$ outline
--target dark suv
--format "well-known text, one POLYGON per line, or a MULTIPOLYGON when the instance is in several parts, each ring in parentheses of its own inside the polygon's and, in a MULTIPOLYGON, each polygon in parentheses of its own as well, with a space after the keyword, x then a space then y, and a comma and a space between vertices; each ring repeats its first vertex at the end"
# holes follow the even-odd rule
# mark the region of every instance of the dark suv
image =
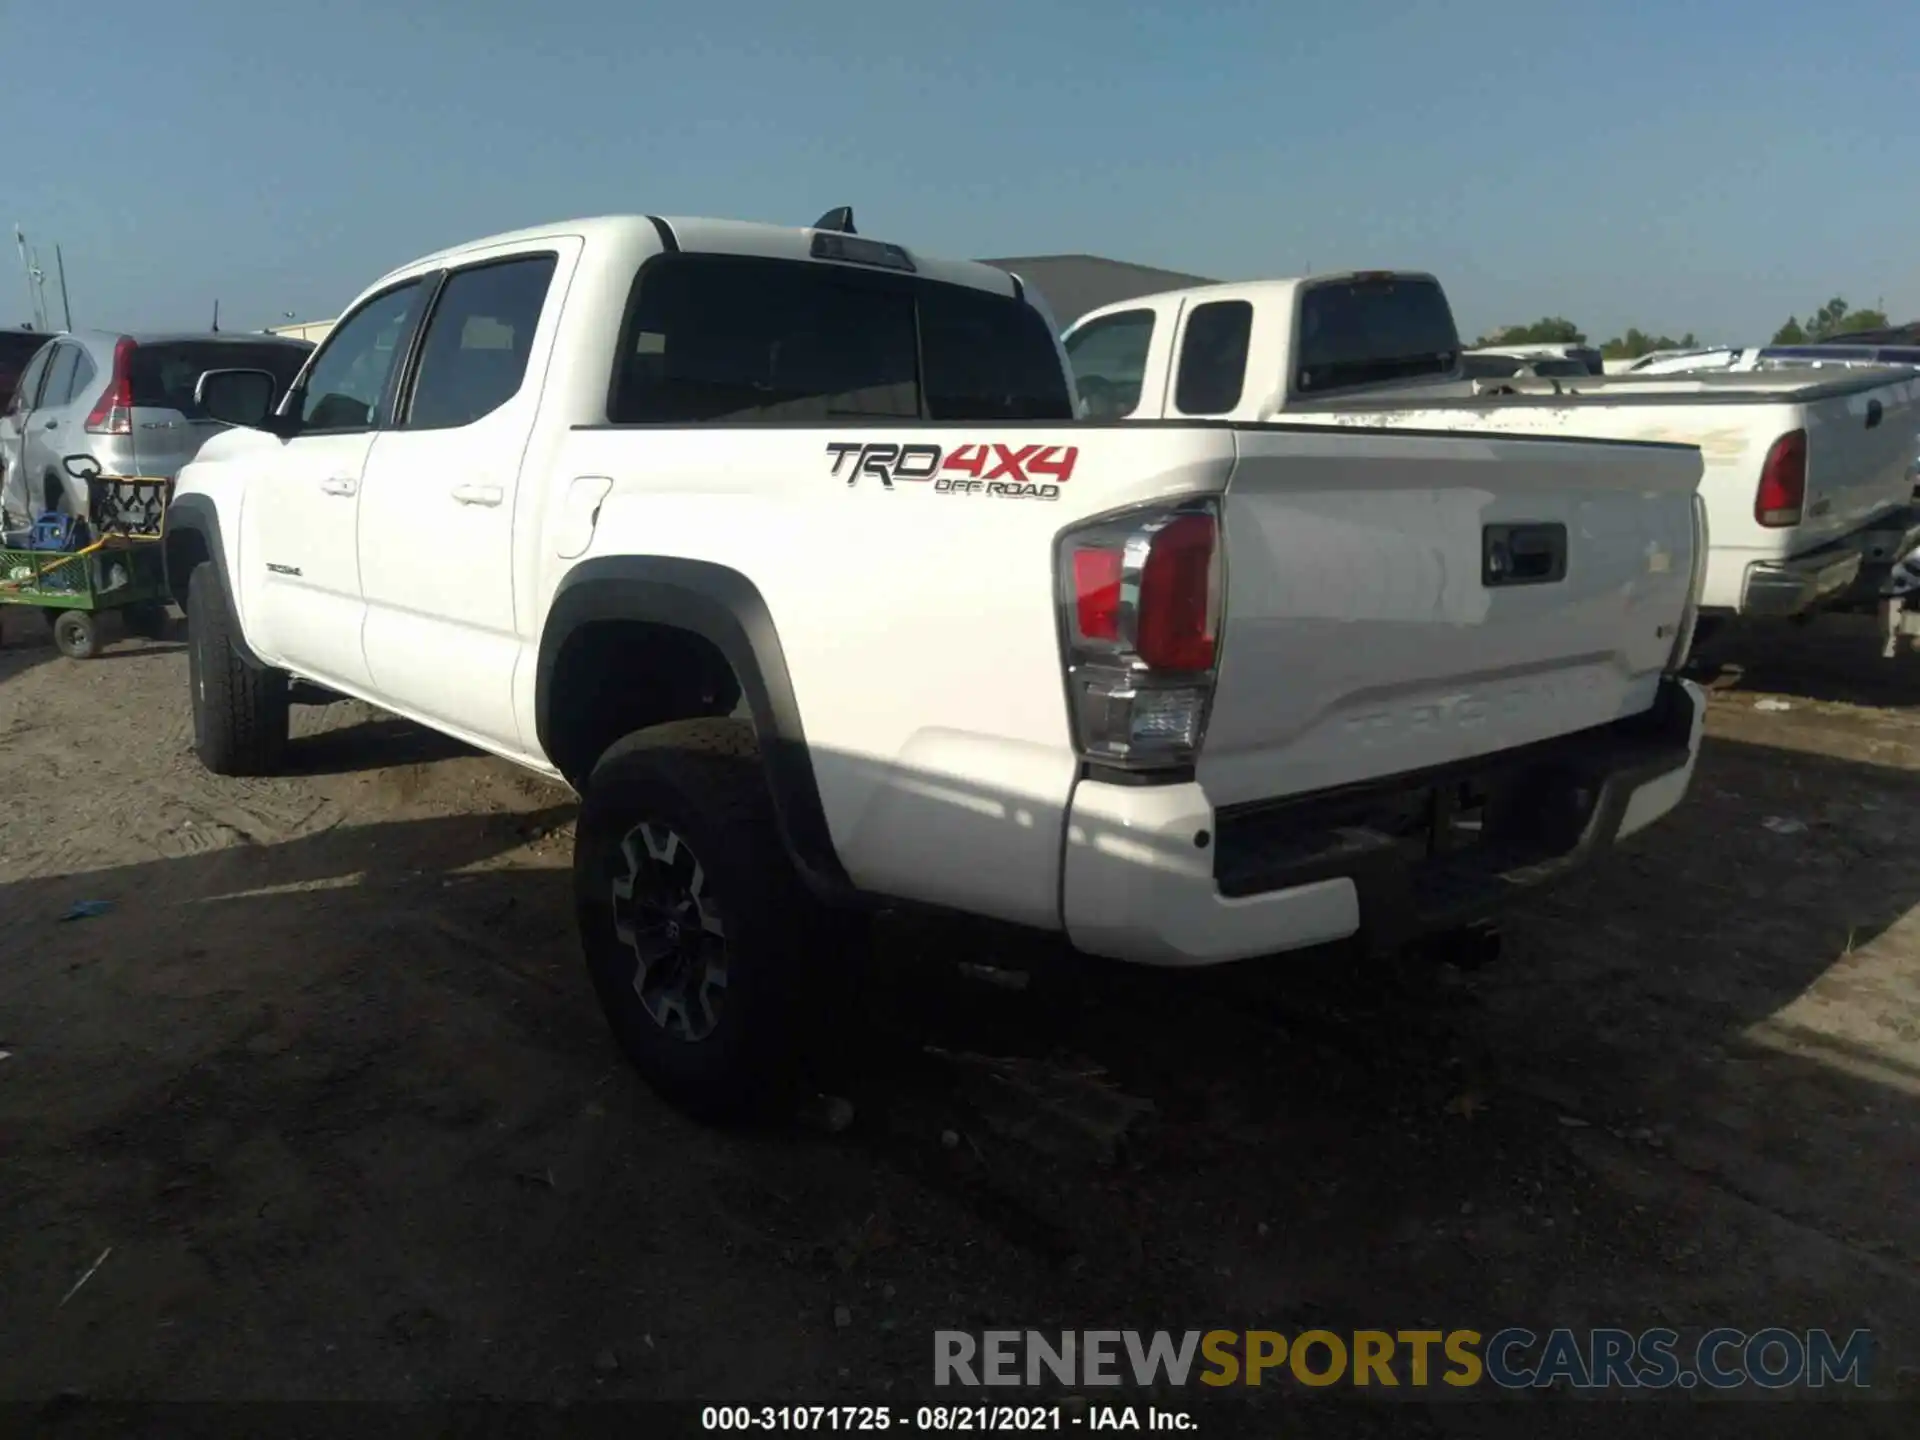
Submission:
POLYGON ((6 407, 21 375, 36 352, 53 337, 45 333, 26 329, 0 329, 0 411, 6 407))

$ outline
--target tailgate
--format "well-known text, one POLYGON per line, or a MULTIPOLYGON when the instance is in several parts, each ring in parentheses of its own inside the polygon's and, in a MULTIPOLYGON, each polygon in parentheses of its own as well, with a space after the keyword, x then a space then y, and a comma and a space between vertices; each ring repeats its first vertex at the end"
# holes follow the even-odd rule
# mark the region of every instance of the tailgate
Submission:
POLYGON ((1695 540, 1694 492, 1702 470, 1697 448, 1365 430, 1323 431, 1272 426, 1238 430, 1241 453, 1223 503, 1227 589, 1219 677, 1197 774, 1215 806, 1304 793, 1483 756, 1639 713, 1651 706, 1688 600, 1695 540))
POLYGON ((1848 393, 1817 396, 1803 402, 1804 422, 1808 437, 1807 488, 1802 522, 1795 530, 1793 549, 1797 553, 1840 539, 1867 525, 1875 516, 1910 503, 1914 487, 1908 469, 1914 463, 1916 430, 1920 428, 1920 383, 1910 377, 1886 381, 1848 393))

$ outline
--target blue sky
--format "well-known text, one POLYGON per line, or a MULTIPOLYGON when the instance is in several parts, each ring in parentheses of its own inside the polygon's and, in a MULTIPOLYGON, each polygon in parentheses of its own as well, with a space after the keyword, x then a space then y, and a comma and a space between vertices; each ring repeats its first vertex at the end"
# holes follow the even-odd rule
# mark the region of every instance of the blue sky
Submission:
MULTIPOLYGON (((447 243, 567 215, 647 210, 807 223, 832 204, 853 203, 862 230, 950 256, 1087 251, 1230 279, 1360 266, 1421 266, 1443 277, 1466 331, 1562 312, 1602 339, 1630 324, 1748 342, 1833 295, 1920 316, 1920 184, 1915 183, 1920 6, 1911 0, 1478 0, 1348 0, 1341 5, 973 0, 967 7, 863 0, 648 5, 627 0, 188 1, 0 2, 9 207, 48 267, 62 244, 76 323, 141 328, 205 324, 217 296, 226 329, 329 316, 384 269, 447 243)), ((0 322, 29 313, 16 255, 0 268, 0 322)))

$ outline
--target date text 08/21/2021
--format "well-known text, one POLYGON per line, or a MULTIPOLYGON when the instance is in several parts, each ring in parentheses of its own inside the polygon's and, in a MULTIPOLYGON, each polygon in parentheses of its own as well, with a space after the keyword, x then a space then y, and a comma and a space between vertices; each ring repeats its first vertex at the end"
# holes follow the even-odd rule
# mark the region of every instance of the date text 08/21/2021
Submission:
POLYGON ((1187 1411, 1124 1404, 1065 1407, 1058 1405, 980 1405, 893 1407, 882 1405, 805 1406, 706 1406, 701 1412, 701 1428, 706 1431, 883 1432, 897 1429, 910 1433, 998 1433, 1139 1430, 1173 1433, 1197 1431, 1199 1425, 1187 1411))

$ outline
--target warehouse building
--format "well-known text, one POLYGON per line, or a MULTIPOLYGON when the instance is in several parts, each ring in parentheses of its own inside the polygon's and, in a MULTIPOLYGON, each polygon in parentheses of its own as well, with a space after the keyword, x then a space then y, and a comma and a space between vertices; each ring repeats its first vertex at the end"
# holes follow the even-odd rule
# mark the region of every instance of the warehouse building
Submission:
POLYGON ((1104 306, 1169 290, 1216 283, 1208 278, 1083 254, 1066 254, 989 259, 982 262, 1017 274, 1021 280, 1042 294, 1062 331, 1086 314, 1104 306))

